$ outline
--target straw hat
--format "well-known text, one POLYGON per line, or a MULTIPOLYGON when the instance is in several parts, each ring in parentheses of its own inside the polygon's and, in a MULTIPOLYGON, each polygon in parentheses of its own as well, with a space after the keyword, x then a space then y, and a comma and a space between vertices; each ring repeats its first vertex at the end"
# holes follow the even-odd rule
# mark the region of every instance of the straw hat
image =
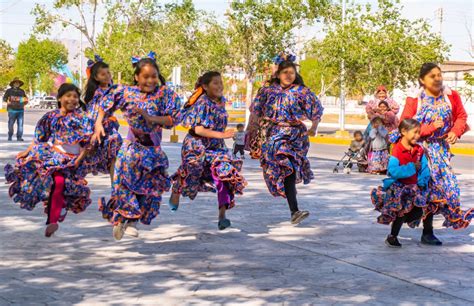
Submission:
POLYGON ((16 82, 20 83, 19 87, 23 86, 24 84, 23 80, 22 82, 18 77, 16 77, 10 82, 9 86, 10 84, 10 87, 13 87, 13 84, 16 82))

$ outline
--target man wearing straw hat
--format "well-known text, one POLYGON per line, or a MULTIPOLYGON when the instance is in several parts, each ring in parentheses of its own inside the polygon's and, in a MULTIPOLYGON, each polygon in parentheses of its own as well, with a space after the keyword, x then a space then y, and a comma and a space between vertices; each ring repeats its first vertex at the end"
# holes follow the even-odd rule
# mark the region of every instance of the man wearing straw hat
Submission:
POLYGON ((28 103, 28 99, 26 95, 24 90, 20 88, 25 83, 16 77, 10 84, 10 88, 6 91, 4 96, 3 101, 7 103, 8 118, 8 141, 12 141, 14 126, 15 122, 17 122, 17 141, 23 141, 22 136, 23 136, 24 106, 28 103))

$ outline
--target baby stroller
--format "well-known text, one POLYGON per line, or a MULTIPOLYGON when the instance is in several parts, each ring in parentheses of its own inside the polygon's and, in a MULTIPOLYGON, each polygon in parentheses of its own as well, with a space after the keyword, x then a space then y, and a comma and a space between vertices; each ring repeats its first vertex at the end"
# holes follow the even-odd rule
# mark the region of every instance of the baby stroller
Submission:
POLYGON ((341 168, 343 173, 350 174, 354 165, 357 165, 359 172, 364 172, 367 167, 366 152, 366 145, 357 151, 353 151, 350 149, 344 153, 344 156, 338 161, 333 170, 333 173, 338 173, 341 168))

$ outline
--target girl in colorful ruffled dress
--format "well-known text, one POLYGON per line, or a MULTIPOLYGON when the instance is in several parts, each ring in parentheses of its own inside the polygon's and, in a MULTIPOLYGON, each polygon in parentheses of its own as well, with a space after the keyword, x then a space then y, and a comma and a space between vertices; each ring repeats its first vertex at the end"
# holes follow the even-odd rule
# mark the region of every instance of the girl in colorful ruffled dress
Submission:
MULTIPOLYGON (((469 128, 467 124, 467 114, 458 93, 444 86, 442 74, 440 67, 433 63, 424 63, 420 70, 419 81, 422 88, 420 92, 408 97, 400 120, 411 118, 415 119, 421 123, 421 138, 429 163, 431 178, 428 186, 430 195, 429 202, 437 206, 435 212, 443 215, 445 219, 443 226, 459 229, 467 227, 474 216, 474 209, 462 210, 460 200, 460 191, 456 176, 452 168, 450 146, 454 144, 469 128)), ((430 234, 422 236, 422 243, 433 245, 442 245, 441 241, 435 237, 432 230, 430 234)), ((431 213, 428 220, 432 225, 433 216, 431 213)))
POLYGON ((389 158, 388 143, 387 138, 388 132, 384 126, 383 121, 381 117, 376 117, 371 120, 370 128, 370 132, 368 134, 369 148, 367 158, 368 165, 367 172, 374 174, 380 174, 386 172, 389 158))
POLYGON ((58 91, 58 101, 59 109, 48 112, 37 123, 33 142, 25 151, 18 154, 15 165, 6 164, 5 169, 6 182, 10 184, 9 196, 24 209, 31 210, 40 202, 44 203, 47 217, 45 236, 50 238, 58 229, 58 222, 62 222, 69 210, 78 213, 84 211, 91 202, 90 195, 90 190, 85 179, 87 166, 82 161, 87 152, 88 147, 93 131, 93 123, 86 114, 79 107, 80 91, 74 84, 62 84, 58 91))
POLYGON ((111 199, 106 203, 104 199, 99 200, 99 208, 102 212, 104 217, 114 224, 113 235, 116 240, 122 239, 124 233, 135 237, 139 236, 136 226, 138 221, 147 225, 159 214, 162 193, 169 190, 171 183, 167 170, 169 165, 168 159, 161 146, 162 128, 172 128, 177 121, 180 105, 180 100, 176 93, 167 87, 164 79, 155 60, 155 54, 151 51, 146 58, 132 58, 134 69, 135 86, 114 86, 102 99, 98 117, 95 126, 94 141, 101 142, 101 137, 106 135, 102 122, 106 114, 112 115, 115 111, 120 109, 129 125, 130 137, 124 140, 116 159, 112 187, 111 199), (154 116, 154 124, 148 124, 146 120, 146 115, 154 116))
MULTIPOLYGON (((401 138, 394 144, 392 152, 388 165, 388 178, 383 180, 383 186, 372 190, 371 194, 371 198, 376 210, 382 213, 377 219, 380 224, 392 224, 391 232, 386 239, 386 244, 391 247, 402 247, 397 238, 402 226, 405 222, 412 227, 416 226, 419 222, 421 218, 425 218, 430 215, 433 208, 428 202, 428 184, 430 177, 430 173, 427 159, 422 147, 417 143, 420 138, 420 123, 413 119, 404 119, 399 126, 399 131, 401 138)), ((424 228, 424 234, 429 234, 431 225, 427 224, 424 228)))
MULTIPOLYGON (((99 173, 108 174, 113 178, 113 173, 116 157, 122 143, 122 139, 118 131, 119 127, 117 119, 113 116, 109 114, 105 114, 103 121, 105 135, 101 140, 101 144, 95 143, 91 151, 86 158, 90 167, 89 172, 95 174, 99 173)), ((95 61, 88 60, 88 80, 84 100, 86 104, 86 110, 91 119, 95 122, 99 114, 100 102, 109 89, 112 84, 112 80, 108 65, 97 55, 95 55, 95 61)))
POLYGON ((260 89, 251 107, 252 119, 258 121, 258 132, 250 131, 250 135, 257 135, 257 139, 250 140, 252 149, 251 156, 259 156, 263 173, 268 189, 273 196, 280 196, 287 199, 290 208, 292 224, 297 224, 309 216, 309 211, 300 211, 298 207, 296 186, 297 182, 307 184, 314 178, 307 155, 309 148, 309 136, 314 136, 319 122, 323 112, 323 108, 318 98, 304 83, 294 63, 294 56, 286 56, 282 58, 277 58, 278 69, 274 78, 269 86, 260 89), (308 132, 303 120, 312 120, 312 125, 308 132))
POLYGON ((228 120, 228 116, 225 106, 225 100, 223 96, 223 84, 220 72, 208 72, 199 78, 196 90, 182 110, 181 125, 191 128, 184 140, 181 153, 182 163, 173 177, 173 193, 170 200, 170 206, 175 211, 178 207, 180 195, 194 199, 199 192, 212 191, 217 191, 219 212, 218 221, 218 230, 223 230, 231 226, 231 222, 226 216, 226 211, 235 205, 234 194, 242 194, 246 182, 239 172, 242 166, 242 160, 233 159, 224 141, 234 136, 234 131, 226 129, 228 120))

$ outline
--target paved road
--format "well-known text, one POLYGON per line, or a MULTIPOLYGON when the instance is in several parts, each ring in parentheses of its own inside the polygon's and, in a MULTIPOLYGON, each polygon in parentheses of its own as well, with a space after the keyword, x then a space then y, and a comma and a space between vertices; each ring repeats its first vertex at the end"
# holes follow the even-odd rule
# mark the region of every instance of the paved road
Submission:
MULTIPOLYGON (((402 250, 389 249, 382 243, 389 227, 375 224, 377 213, 372 210, 368 195, 370 189, 380 183, 380 177, 356 173, 332 175, 333 159, 344 147, 319 145, 312 149, 311 160, 316 179, 309 185, 299 187, 300 206, 311 211, 311 217, 300 226, 291 226, 284 199, 269 197, 257 161, 245 160, 244 173, 249 182, 245 195, 238 198, 236 208, 228 213, 234 228, 223 232, 217 231, 216 220, 217 212, 215 194, 199 195, 194 202, 184 201, 178 212, 172 214, 164 204, 158 219, 150 226, 142 226, 139 239, 126 238, 118 243, 113 240, 110 226, 100 217, 95 203, 99 196, 108 196, 110 180, 107 176, 89 177, 94 204, 82 215, 69 215, 56 236, 50 239, 43 238, 44 220, 41 207, 31 212, 21 210, 8 199, 6 185, 0 185, 0 196, 3 201, 0 213, 0 305, 77 304, 90 305, 113 304, 247 304, 251 305, 282 304, 335 304, 474 305, 474 228, 457 231, 441 228, 441 218, 435 217, 436 232, 445 243, 443 247, 426 247, 419 244, 420 230, 403 229, 401 234, 402 250)), ((0 181, 3 182, 3 168, 27 143, 5 142, 6 125, 0 122, 0 181)), ((464 207, 474 207, 473 173, 463 168, 458 169, 464 207)), ((170 159, 170 172, 178 167, 180 145, 163 142, 163 146, 170 159)), ((27 124, 25 139, 31 140, 33 128, 27 124)))
MULTIPOLYGON (((45 110, 41 110, 29 109, 26 113, 25 119, 25 123, 34 125, 41 117, 45 112, 45 110)), ((327 127, 319 127, 318 132, 320 134, 334 134, 337 130, 337 128, 327 127)), ((463 136, 461 140, 458 142, 463 143, 474 143, 474 136, 463 136)), ((0 113, 0 119, 2 122, 6 122, 7 115, 4 113, 0 113)), ((352 129, 348 129, 351 135, 356 130, 352 129)), ((231 126, 235 126, 237 124, 231 124, 231 126)))

